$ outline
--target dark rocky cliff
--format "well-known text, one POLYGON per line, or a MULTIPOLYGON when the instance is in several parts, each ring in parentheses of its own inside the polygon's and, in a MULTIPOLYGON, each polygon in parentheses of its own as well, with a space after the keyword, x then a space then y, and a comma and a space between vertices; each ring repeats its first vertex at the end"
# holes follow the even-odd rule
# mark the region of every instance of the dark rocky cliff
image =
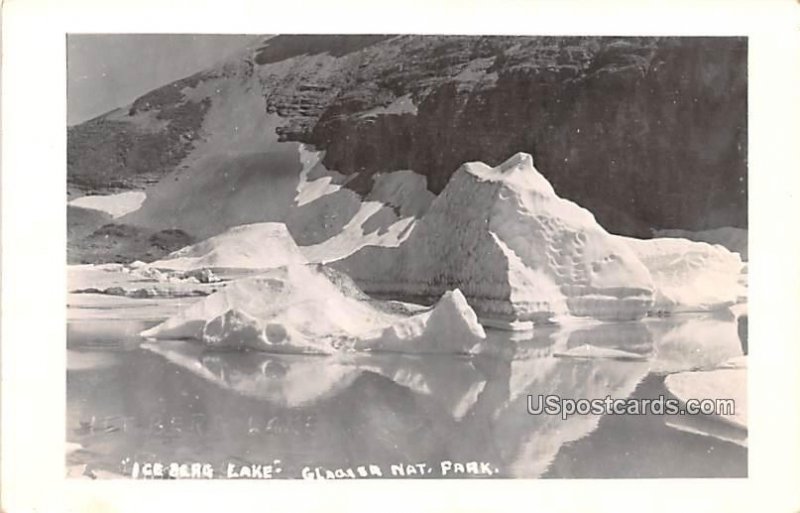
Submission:
POLYGON ((145 186, 186 163, 208 135, 204 120, 216 97, 198 92, 205 82, 238 81, 263 94, 263 115, 278 115, 277 140, 303 142, 325 150, 324 165, 352 177, 346 186, 366 195, 376 172, 410 169, 427 177, 429 189, 438 194, 461 163, 479 159, 493 166, 520 150, 535 155, 536 165, 560 194, 591 210, 609 231, 646 237, 652 228, 700 229, 747 224, 747 41, 742 38, 633 38, 398 36, 277 36, 224 65, 147 94, 127 108, 69 129, 69 190, 76 195, 145 186))

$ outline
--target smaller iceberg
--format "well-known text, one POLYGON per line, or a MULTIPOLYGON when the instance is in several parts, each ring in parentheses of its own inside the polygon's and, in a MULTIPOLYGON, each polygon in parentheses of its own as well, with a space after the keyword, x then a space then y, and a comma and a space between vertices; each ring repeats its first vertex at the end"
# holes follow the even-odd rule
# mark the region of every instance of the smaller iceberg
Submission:
POLYGON ((306 260, 284 224, 267 222, 235 226, 220 234, 193 245, 185 247, 170 254, 164 259, 151 263, 149 267, 186 271, 206 268, 267 269, 292 264, 305 263, 306 260))
POLYGON ((480 341, 486 338, 486 333, 478 321, 477 315, 470 307, 461 291, 457 289, 445 293, 439 301, 429 310, 411 316, 382 329, 376 334, 366 336, 355 343, 355 349, 394 352, 431 353, 467 353, 480 341))
POLYGON ((154 339, 194 339, 211 348, 231 350, 255 350, 289 353, 315 353, 328 354, 341 350, 395 351, 417 353, 465 353, 486 336, 475 315, 459 290, 446 293, 433 307, 428 308, 388 301, 377 301, 366 296, 345 276, 320 265, 311 264, 286 266, 268 270, 259 275, 237 280, 156 326, 141 333, 142 337, 154 339))

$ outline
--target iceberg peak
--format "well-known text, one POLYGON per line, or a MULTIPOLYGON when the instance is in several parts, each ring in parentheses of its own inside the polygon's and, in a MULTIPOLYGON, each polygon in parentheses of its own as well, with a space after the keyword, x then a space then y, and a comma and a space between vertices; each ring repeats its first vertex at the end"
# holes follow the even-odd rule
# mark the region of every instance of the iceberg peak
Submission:
POLYGON ((549 182, 534 166, 534 159, 529 153, 518 152, 499 165, 493 168, 481 162, 473 162, 465 164, 461 169, 483 181, 499 183, 519 191, 533 192, 544 197, 556 197, 555 191, 549 182))
POLYGON ((523 152, 518 152, 509 158, 497 167, 502 171, 506 171, 514 168, 521 167, 534 168, 533 158, 530 154, 523 152))

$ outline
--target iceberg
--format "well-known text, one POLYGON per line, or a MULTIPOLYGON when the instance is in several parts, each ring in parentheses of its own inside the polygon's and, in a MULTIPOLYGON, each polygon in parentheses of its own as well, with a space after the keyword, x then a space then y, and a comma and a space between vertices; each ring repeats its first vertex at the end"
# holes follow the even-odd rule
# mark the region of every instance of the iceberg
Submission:
POLYGON ((435 306, 429 310, 409 317, 384 328, 374 335, 368 335, 355 343, 354 348, 358 350, 366 350, 423 353, 467 353, 481 340, 487 338, 483 328, 478 322, 477 316, 467 303, 466 299, 459 289, 445 293, 435 306))
POLYGON ((706 230, 698 231, 694 231, 678 229, 669 229, 653 230, 653 235, 657 238, 672 237, 688 239, 693 241, 704 242, 715 245, 721 245, 731 251, 739 254, 743 261, 748 261, 748 229, 733 227, 722 227, 706 230))
POLYGON ((559 357, 587 359, 608 359, 624 361, 646 361, 646 356, 640 354, 613 348, 597 346, 589 344, 584 344, 565 351, 554 353, 554 356, 559 357))
POLYGON ((443 295, 436 306, 429 308, 371 299, 358 289, 347 277, 316 264, 286 266, 268 270, 256 276, 237 280, 156 326, 141 333, 142 337, 160 339, 195 339, 210 347, 221 349, 249 349, 273 352, 329 354, 341 350, 464 353, 486 336, 460 290, 443 295))
POLYGON ((605 231, 590 212, 567 200, 558 197, 549 182, 535 169, 531 155, 518 153, 494 169, 480 162, 466 163, 459 168, 404 242, 396 248, 366 247, 330 265, 349 274, 367 293, 390 297, 415 299, 429 304, 448 290, 460 289, 485 324, 506 328, 529 328, 532 323, 550 321, 562 315, 587 316, 614 320, 639 318, 647 313, 653 301, 653 284, 649 272, 627 243, 605 231))
POLYGON ((722 246, 676 238, 664 238, 643 240, 621 237, 627 243, 649 271, 655 288, 654 312, 667 312, 706 311, 728 307, 744 300, 747 294, 746 285, 745 265, 738 254, 730 251, 722 246))
POLYGON ((188 246, 170 254, 164 259, 151 263, 149 267, 186 271, 208 268, 264 269, 306 262, 305 258, 300 251, 284 224, 280 223, 255 223, 236 226, 196 244, 188 246))
MULTIPOLYGON (((746 445, 747 435, 747 371, 745 363, 743 367, 729 366, 711 370, 682 372, 665 377, 665 386, 669 392, 685 405, 687 401, 702 399, 712 399, 732 402, 728 405, 717 404, 719 410, 710 415, 703 415, 701 420, 706 420, 708 425, 703 429, 694 426, 694 431, 724 439, 742 445, 746 445), (729 429, 724 433, 724 426, 736 428, 741 432, 729 429), (713 426, 714 422, 723 424, 723 426, 713 426)), ((681 428, 680 424, 672 427, 681 428)))

